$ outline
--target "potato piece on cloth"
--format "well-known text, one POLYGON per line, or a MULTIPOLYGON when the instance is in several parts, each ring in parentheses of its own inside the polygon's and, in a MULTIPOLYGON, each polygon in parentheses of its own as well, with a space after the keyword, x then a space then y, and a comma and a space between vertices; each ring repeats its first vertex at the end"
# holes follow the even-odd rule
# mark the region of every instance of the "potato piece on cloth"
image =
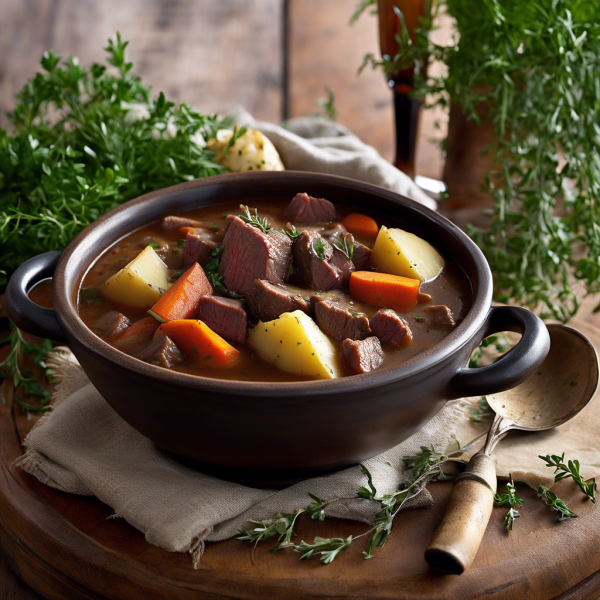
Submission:
POLYGON ((248 345, 258 352, 263 359, 275 365, 285 371, 318 379, 325 379, 336 378, 342 375, 336 346, 319 328, 313 320, 300 309, 290 313, 284 313, 279 318, 265 323, 259 322, 257 326, 248 332, 248 345))
POLYGON ((215 160, 233 172, 258 171, 280 171, 285 169, 280 157, 272 142, 258 130, 248 130, 235 141, 226 154, 225 150, 234 132, 226 129, 217 131, 216 138, 208 139, 207 148, 217 154, 215 160))

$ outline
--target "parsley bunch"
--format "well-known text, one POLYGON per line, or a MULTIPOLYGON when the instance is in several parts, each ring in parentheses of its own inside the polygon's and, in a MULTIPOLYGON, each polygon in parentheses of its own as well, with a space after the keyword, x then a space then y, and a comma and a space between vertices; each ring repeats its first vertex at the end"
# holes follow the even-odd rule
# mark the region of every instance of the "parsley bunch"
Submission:
MULTIPOLYGON (((421 19, 412 41, 400 10, 395 10, 403 28, 396 39, 400 50, 395 57, 367 55, 363 65, 381 69, 387 74, 414 67, 414 97, 424 102, 427 107, 459 105, 468 119, 478 123, 484 119, 492 123, 497 140, 489 149, 497 166, 482 183, 495 200, 491 225, 487 231, 470 228, 469 232, 487 256, 495 279, 495 298, 500 301, 515 301, 566 322, 580 307, 572 283, 574 278, 580 281, 587 293, 600 293, 600 164, 598 149, 600 141, 600 3, 583 0, 533 0, 518 3, 511 0, 438 0, 431 17, 421 19), (427 36, 434 27, 435 11, 443 9, 455 20, 457 34, 448 45, 438 45, 427 36), (422 67, 434 61, 442 61, 448 69, 437 77, 422 67)), ((357 14, 375 1, 368 0, 360 4, 357 14)))
POLYGON ((94 63, 88 68, 83 68, 75 57, 65 60, 48 50, 41 59, 42 70, 29 81, 17 96, 17 105, 9 116, 14 130, 10 132, 0 128, 0 282, 27 258, 45 251, 63 249, 79 231, 109 209, 144 193, 184 181, 225 172, 214 160, 214 154, 205 148, 206 140, 228 124, 216 117, 203 115, 184 104, 177 107, 160 93, 156 99, 138 77, 132 74, 132 63, 126 61, 125 50, 128 44, 118 35, 107 43, 107 64, 94 63))

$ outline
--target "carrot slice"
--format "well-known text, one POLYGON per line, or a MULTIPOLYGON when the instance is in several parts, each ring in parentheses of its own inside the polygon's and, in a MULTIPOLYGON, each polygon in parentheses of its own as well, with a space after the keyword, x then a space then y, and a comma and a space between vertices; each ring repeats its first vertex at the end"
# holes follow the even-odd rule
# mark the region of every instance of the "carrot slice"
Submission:
POLYGON ((201 320, 173 320, 160 326, 161 331, 171 338, 184 353, 194 357, 201 358, 215 366, 229 366, 241 353, 212 330, 201 320))
POLYGON ((160 322, 166 322, 181 319, 188 319, 197 315, 202 297, 213 294, 213 289, 202 268, 197 262, 178 278, 172 286, 168 289, 148 312, 160 322))
POLYGON ((122 332, 119 338, 121 340, 130 338, 134 336, 146 334, 153 334, 158 328, 160 324, 153 316, 149 316, 134 323, 122 332))
POLYGON ((341 221, 342 225, 351 233, 355 235, 361 235, 368 238, 376 238, 378 234, 378 226, 375 220, 365 215, 357 213, 351 213, 341 221))
POLYGON ((194 227, 188 226, 183 226, 178 229, 178 234, 179 234, 181 238, 185 239, 190 231, 194 229, 194 227))
POLYGON ((417 304, 420 284, 419 280, 383 273, 368 271, 356 271, 351 274, 349 285, 350 294, 355 298, 368 304, 390 308, 401 312, 408 311, 417 304))

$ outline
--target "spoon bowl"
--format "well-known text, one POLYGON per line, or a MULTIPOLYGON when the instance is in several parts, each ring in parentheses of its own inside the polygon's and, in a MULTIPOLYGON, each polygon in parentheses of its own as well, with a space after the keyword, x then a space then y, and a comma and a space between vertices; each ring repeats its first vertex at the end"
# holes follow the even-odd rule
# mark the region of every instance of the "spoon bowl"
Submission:
POLYGON ((600 371, 597 353, 593 345, 581 333, 562 325, 548 325, 550 340, 550 350, 544 362, 529 379, 512 389, 487 396, 488 403, 496 414, 487 436, 484 447, 472 457, 464 472, 457 477, 444 518, 435 533, 425 553, 426 561, 437 569, 447 573, 460 574, 472 564, 480 544, 492 511, 497 484, 495 462, 491 454, 497 443, 512 429, 527 431, 542 431, 556 427, 571 419, 583 409, 595 395, 599 382, 600 371))
POLYGON ((573 329, 562 325, 551 324, 547 326, 551 342, 550 351, 542 365, 529 379, 512 389, 504 392, 487 396, 488 403, 497 415, 514 423, 511 429, 518 429, 528 431, 539 431, 554 428, 571 419, 587 405, 596 392, 600 377, 600 372, 596 350, 586 337, 573 329))

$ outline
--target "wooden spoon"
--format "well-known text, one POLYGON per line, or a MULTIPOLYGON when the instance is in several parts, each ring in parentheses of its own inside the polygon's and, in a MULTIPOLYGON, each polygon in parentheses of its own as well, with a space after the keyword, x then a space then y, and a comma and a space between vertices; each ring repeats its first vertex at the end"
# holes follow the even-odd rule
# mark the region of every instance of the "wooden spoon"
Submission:
POLYGON ((548 356, 538 371, 522 384, 510 390, 486 397, 490 406, 496 414, 483 448, 471 458, 464 472, 457 477, 444 517, 425 552, 425 558, 430 565, 446 573, 460 574, 472 564, 479 547, 490 517, 497 485, 495 460, 490 456, 497 443, 512 429, 528 431, 540 431, 557 427, 572 418, 584 408, 594 396, 599 383, 599 367, 597 354, 592 344, 579 332, 561 325, 548 325, 551 347, 548 356))

